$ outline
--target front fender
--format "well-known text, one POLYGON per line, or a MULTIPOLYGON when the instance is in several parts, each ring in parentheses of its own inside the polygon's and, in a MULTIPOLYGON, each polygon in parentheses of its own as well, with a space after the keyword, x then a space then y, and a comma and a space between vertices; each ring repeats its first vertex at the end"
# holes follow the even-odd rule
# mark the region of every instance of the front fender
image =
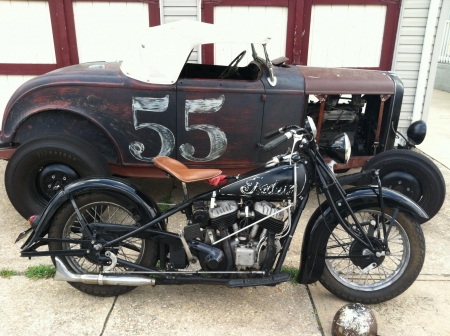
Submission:
MULTIPOLYGON (((154 200, 149 197, 141 188, 128 181, 117 178, 85 178, 77 181, 67 186, 56 195, 52 199, 45 208, 36 227, 21 249, 24 253, 39 237, 43 237, 47 234, 53 217, 60 207, 72 197, 82 194, 94 192, 110 192, 124 197, 135 205, 139 209, 140 213, 146 214, 148 218, 143 218, 143 220, 149 220, 160 215, 160 211, 154 200)), ((162 223, 164 229, 164 223, 162 223)))
MULTIPOLYGON (((297 281, 304 284, 312 283, 318 280, 322 274, 325 263, 325 250, 329 235, 329 229, 322 219, 324 217, 329 221, 333 220, 334 215, 327 200, 318 207, 310 218, 306 227, 303 240, 300 266, 297 281)), ((379 207, 378 195, 379 195, 378 187, 358 187, 345 190, 347 194, 346 200, 354 211, 371 208, 379 207)), ((389 189, 383 188, 383 198, 385 208, 397 208, 401 211, 407 212, 420 218, 428 219, 428 214, 413 201, 400 193, 389 189)))

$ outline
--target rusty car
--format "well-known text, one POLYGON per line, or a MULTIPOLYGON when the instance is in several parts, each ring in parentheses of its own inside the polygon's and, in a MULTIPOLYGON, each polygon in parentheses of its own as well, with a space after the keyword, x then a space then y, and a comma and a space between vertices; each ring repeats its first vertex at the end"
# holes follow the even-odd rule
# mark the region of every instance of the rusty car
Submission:
MULTIPOLYGON (((445 196, 445 184, 439 169, 424 155, 399 147, 397 129, 403 97, 402 80, 393 72, 358 69, 310 67, 290 64, 285 56, 270 60, 266 46, 270 39, 264 32, 239 30, 239 35, 218 26, 197 22, 181 21, 147 29, 136 41, 128 58, 117 62, 94 62, 65 67, 34 78, 22 85, 9 100, 3 118, 0 147, 0 158, 9 161, 5 173, 5 183, 8 196, 16 210, 25 217, 38 213, 63 186, 79 178, 94 175, 133 177, 167 177, 153 165, 153 157, 166 156, 179 160, 188 167, 219 168, 226 174, 239 174, 260 166, 272 158, 272 154, 258 150, 267 132, 285 125, 302 125, 307 115, 312 117, 318 128, 317 141, 321 146, 341 132, 347 132, 352 145, 352 156, 346 165, 335 165, 337 172, 359 167, 365 169, 379 169, 383 185, 401 192, 417 202, 431 218, 440 210, 445 196), (246 66, 238 66, 246 53, 242 51, 228 66, 190 63, 186 61, 193 48, 200 44, 233 42, 246 43, 253 58, 246 66)), ((416 122, 409 128, 406 148, 419 143, 425 138, 426 126, 424 122, 416 122)), ((364 176, 360 175, 341 182, 354 185, 364 183, 364 176)))

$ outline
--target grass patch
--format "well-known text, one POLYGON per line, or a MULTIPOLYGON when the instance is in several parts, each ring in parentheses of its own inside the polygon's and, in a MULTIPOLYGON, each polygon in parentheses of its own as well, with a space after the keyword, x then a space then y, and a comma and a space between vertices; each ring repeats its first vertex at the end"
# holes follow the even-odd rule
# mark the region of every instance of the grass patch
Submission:
POLYGON ((296 285, 297 283, 297 276, 299 271, 298 268, 290 267, 286 266, 284 266, 281 268, 281 272, 289 273, 291 276, 291 280, 290 280, 292 284, 296 285))
POLYGON ((40 265, 38 266, 30 266, 26 272, 25 271, 25 275, 27 278, 34 279, 43 279, 52 278, 55 274, 56 270, 54 266, 50 265, 40 265))
MULTIPOLYGON (((159 202, 164 203, 172 203, 171 200, 171 193, 169 193, 169 194, 160 200, 159 202)), ((160 210, 163 212, 171 208, 171 206, 167 205, 158 205, 160 210)))
POLYGON ((10 279, 11 277, 12 276, 17 274, 17 272, 13 270, 6 268, 4 268, 0 270, 0 275, 3 279, 4 278, 10 279))

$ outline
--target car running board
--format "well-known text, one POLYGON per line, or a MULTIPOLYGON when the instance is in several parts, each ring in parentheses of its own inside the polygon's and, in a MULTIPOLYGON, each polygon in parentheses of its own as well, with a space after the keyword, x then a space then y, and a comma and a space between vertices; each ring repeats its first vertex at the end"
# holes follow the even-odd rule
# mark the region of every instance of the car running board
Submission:
POLYGON ((291 275, 288 273, 280 273, 276 274, 268 276, 270 277, 258 278, 235 279, 230 280, 226 285, 231 288, 242 287, 265 286, 276 285, 280 283, 289 281, 291 279, 291 275))

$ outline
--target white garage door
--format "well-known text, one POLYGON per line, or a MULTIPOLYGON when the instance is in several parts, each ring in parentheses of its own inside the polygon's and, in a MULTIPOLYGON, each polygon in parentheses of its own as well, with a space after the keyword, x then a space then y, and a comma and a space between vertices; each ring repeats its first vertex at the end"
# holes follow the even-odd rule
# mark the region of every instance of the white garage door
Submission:
MULTIPOLYGON (((247 26, 251 29, 255 29, 266 31, 273 38, 267 46, 269 57, 273 59, 286 54, 286 40, 288 7, 260 6, 214 6, 214 24, 228 27, 235 26, 247 26)), ((249 45, 236 43, 235 44, 227 43, 221 43, 214 46, 214 58, 215 64, 222 65, 228 65, 242 50, 247 50, 245 58, 241 61, 240 65, 247 65, 252 59, 252 53, 249 45)), ((257 49, 259 56, 264 57, 262 53, 262 49, 257 49)))
POLYGON ((136 2, 129 3, 125 2, 84 2, 75 2, 73 7, 74 11, 76 36, 79 59, 79 63, 98 61, 115 61, 122 60, 130 48, 129 43, 134 40, 131 38, 140 32, 141 30, 149 27, 149 13, 148 4, 136 2))
POLYGON ((312 9, 308 56, 308 65, 314 66, 337 67, 380 67, 380 62, 386 14, 386 6, 382 5, 314 5, 312 9))

